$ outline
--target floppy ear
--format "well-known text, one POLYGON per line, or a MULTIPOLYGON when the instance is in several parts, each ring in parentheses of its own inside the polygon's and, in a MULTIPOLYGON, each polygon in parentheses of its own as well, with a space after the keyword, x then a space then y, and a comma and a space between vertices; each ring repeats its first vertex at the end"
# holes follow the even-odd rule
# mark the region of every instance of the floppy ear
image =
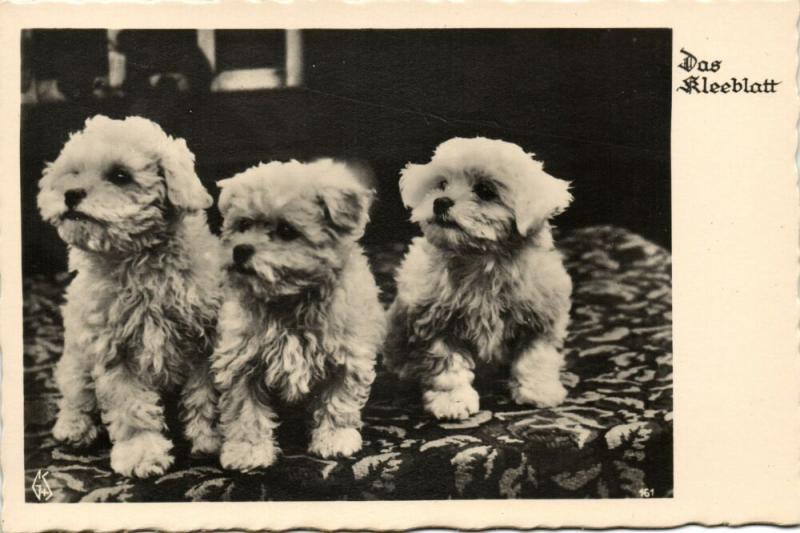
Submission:
POLYGON ((55 165, 53 160, 49 162, 45 162, 39 182, 39 188, 41 189, 45 183, 52 179, 53 172, 55 165))
POLYGON ((191 211, 209 208, 212 204, 213 200, 201 183, 194 169, 194 156, 188 148, 184 139, 176 139, 169 137, 169 144, 162 153, 159 162, 161 173, 165 179, 168 199, 176 207, 191 211))
POLYGON ((226 187, 233 181, 233 177, 229 178, 222 179, 216 182, 216 186, 217 186, 220 192, 218 199, 218 207, 221 213, 224 215, 230 203, 230 192, 226 190, 226 187))
POLYGON ((542 169, 541 163, 537 163, 537 170, 530 175, 523 177, 525 184, 517 199, 515 207, 517 228, 520 234, 527 235, 529 231, 554 216, 564 211, 572 201, 572 196, 569 190, 569 182, 555 178, 545 173, 542 169))
POLYGON ((363 235, 365 227, 369 219, 369 208, 373 200, 374 192, 356 185, 347 187, 334 186, 324 187, 318 191, 319 201, 326 221, 337 233, 348 234, 357 239, 363 235))
POLYGON ((434 176, 428 164, 424 165, 408 163, 401 172, 399 183, 399 187, 402 201, 405 206, 413 209, 419 204, 433 185, 434 176))

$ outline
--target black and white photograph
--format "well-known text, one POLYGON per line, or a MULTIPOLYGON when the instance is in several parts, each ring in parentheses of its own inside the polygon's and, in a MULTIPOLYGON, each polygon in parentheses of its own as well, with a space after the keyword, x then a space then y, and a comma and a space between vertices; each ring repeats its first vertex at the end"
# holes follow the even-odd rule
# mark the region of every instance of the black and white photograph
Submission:
POLYGON ((561 499, 673 498, 672 173, 673 31, 668 28, 254 29, 29 29, 22 30, 20 160, 24 349, 24 499, 31 503, 114 502, 561 499))

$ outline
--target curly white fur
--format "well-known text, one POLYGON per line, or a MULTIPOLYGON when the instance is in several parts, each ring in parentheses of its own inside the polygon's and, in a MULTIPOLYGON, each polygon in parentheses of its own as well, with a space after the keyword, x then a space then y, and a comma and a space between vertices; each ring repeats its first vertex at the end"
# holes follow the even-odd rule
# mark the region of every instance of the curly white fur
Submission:
POLYGON ((414 239, 397 275, 398 295, 389 312, 389 329, 385 352, 387 366, 402 376, 416 378, 422 383, 424 407, 437 418, 464 419, 479 409, 479 397, 472 385, 476 363, 510 363, 512 398, 519 403, 553 406, 564 400, 566 393, 558 378, 563 359, 559 350, 566 334, 572 283, 553 244, 549 219, 564 210, 571 201, 568 183, 545 174, 541 164, 516 145, 499 140, 454 138, 438 146, 430 163, 422 165, 410 164, 401 172, 400 189, 404 203, 412 209, 411 219, 421 225, 425 237, 414 239))
POLYGON ((42 216, 55 226, 69 248, 69 268, 78 273, 68 288, 63 312, 66 344, 55 375, 62 396, 60 410, 53 432, 55 439, 77 445, 88 445, 98 434, 96 411, 98 406, 112 442, 111 468, 124 475, 141 477, 161 474, 172 464, 171 443, 161 434, 165 425, 160 393, 175 386, 182 386, 184 433, 198 453, 214 453, 220 445, 215 426, 216 396, 210 374, 209 355, 213 348, 216 314, 220 303, 218 241, 209 232, 203 210, 212 202, 194 171, 194 157, 182 139, 169 138, 157 124, 136 116, 117 121, 100 115, 87 120, 83 131, 73 134, 41 178, 38 204, 42 216))
POLYGON ((305 164, 296 162, 261 164, 218 184, 223 188, 219 203, 224 219, 222 238, 225 250, 226 294, 219 321, 219 343, 213 358, 214 378, 221 393, 220 410, 221 429, 224 439, 220 460, 224 467, 244 471, 273 464, 279 449, 272 433, 278 423, 270 404, 269 394, 276 394, 289 403, 311 400, 312 426, 309 451, 323 457, 348 456, 361 448, 361 410, 366 403, 374 376, 375 354, 383 339, 385 326, 377 288, 357 239, 363 234, 372 195, 344 164, 327 159, 305 164))

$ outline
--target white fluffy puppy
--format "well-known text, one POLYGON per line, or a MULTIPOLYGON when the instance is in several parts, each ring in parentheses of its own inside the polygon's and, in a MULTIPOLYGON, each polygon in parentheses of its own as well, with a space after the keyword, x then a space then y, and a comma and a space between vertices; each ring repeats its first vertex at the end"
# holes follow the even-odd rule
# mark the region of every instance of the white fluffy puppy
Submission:
POLYGON ((545 174, 542 165, 513 143, 482 138, 453 138, 440 145, 427 165, 410 164, 401 172, 400 187, 403 203, 412 209, 411 220, 420 224, 425 236, 414 239, 397 275, 398 295, 389 312, 389 331, 385 353, 387 366, 405 377, 417 378, 422 386, 425 409, 438 418, 463 419, 479 410, 479 396, 472 386, 476 363, 510 363, 510 391, 515 402, 553 407, 563 401, 567 393, 558 378, 564 360, 559 350, 566 334, 572 283, 564 268, 560 254, 554 249, 549 219, 566 208, 571 200, 568 183, 545 174))
POLYGON ((67 291, 63 313, 66 343, 55 376, 62 397, 53 435, 57 440, 76 445, 89 445, 98 434, 96 411, 98 406, 113 445, 110 456, 112 469, 124 475, 142 477, 161 474, 172 464, 171 443, 162 433, 165 427, 161 392, 181 385, 185 436, 192 442, 193 452, 214 453, 220 442, 215 430, 215 396, 209 365, 220 298, 217 241, 208 230, 204 210, 213 202, 194 172, 194 157, 183 140, 169 137, 157 124, 137 116, 119 120, 96 116, 86 121, 84 130, 71 136, 56 160, 47 166, 39 185, 38 205, 43 218, 54 225, 69 248, 69 268, 78 272, 67 291))
POLYGON ((376 351, 384 339, 384 312, 378 300, 378 290, 358 240, 363 234, 373 193, 362 186, 345 164, 327 159, 305 164, 296 161, 261 164, 218 184, 222 189, 219 206, 224 218, 222 238, 226 256, 226 294, 219 320, 219 344, 214 355, 213 370, 220 393, 220 418, 222 438, 221 466, 244 471, 273 464, 278 450, 272 433, 278 422, 270 403, 270 394, 288 403, 310 400, 312 423, 309 451, 322 457, 349 456, 361 448, 361 410, 367 401, 375 374, 376 351))

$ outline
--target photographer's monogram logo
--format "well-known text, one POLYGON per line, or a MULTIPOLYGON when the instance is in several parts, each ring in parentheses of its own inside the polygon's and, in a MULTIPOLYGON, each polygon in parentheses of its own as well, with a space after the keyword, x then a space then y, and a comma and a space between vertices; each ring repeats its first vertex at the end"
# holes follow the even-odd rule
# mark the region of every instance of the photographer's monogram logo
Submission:
POLYGON ((47 481, 47 476, 50 472, 38 470, 36 475, 32 483, 31 488, 38 501, 46 501, 53 497, 53 493, 47 481))

